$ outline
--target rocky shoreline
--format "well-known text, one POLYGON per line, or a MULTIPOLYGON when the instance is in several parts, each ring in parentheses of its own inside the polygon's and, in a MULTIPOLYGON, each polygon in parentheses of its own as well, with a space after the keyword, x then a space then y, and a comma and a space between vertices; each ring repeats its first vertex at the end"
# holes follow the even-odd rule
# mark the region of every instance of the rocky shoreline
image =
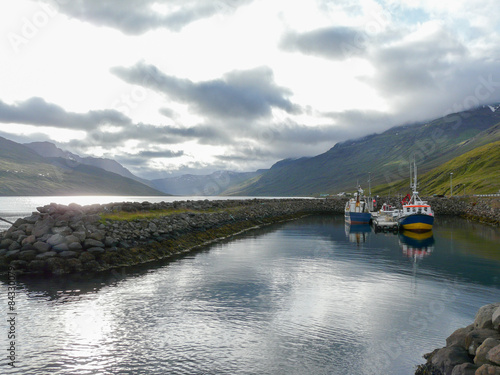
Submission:
POLYGON ((500 302, 482 306, 478 311, 475 317, 474 323, 464 328, 458 329, 446 339, 446 346, 429 353, 424 356, 427 360, 426 364, 420 365, 414 375, 500 375, 500 302))
MULTIPOLYGON (((53 203, 39 208, 28 217, 18 219, 10 229, 0 234, 0 273, 14 270, 19 273, 50 275, 101 271, 164 259, 251 228, 312 214, 338 214, 343 212, 346 199, 336 197, 325 199, 268 199, 183 201, 154 203, 146 202, 138 203, 126 202, 84 206, 73 204, 66 206, 53 203)), ((437 215, 458 215, 497 225, 500 221, 500 199, 453 199, 431 198, 429 202, 437 215)), ((381 201, 393 203, 394 198, 381 201)))
POLYGON ((38 274, 64 274, 101 271, 164 259, 251 228, 315 213, 336 213, 342 210, 344 201, 317 199, 252 199, 250 200, 184 201, 153 203, 114 203, 103 205, 80 206, 76 204, 66 206, 53 203, 37 209, 31 216, 17 220, 9 230, 0 234, 0 272, 14 270, 19 273, 38 274))

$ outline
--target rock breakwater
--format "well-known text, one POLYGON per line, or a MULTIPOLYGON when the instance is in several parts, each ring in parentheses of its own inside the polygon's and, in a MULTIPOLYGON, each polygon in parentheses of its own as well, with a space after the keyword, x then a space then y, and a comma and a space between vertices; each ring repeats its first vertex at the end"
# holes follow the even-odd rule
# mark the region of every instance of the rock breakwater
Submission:
POLYGON ((466 327, 458 329, 446 339, 446 346, 424 356, 427 360, 426 364, 419 366, 415 374, 422 375, 500 375, 500 302, 482 306, 478 311, 475 317, 474 323, 466 327))
POLYGON ((129 266, 161 259, 187 251, 193 248, 253 227, 314 213, 338 213, 343 211, 344 199, 251 199, 250 200, 184 201, 153 203, 148 202, 136 203, 127 202, 85 206, 74 204, 67 205, 52 204, 39 208, 30 216, 17 220, 9 230, 0 234, 0 272, 14 269, 19 273, 60 274, 101 271, 118 267, 129 266))

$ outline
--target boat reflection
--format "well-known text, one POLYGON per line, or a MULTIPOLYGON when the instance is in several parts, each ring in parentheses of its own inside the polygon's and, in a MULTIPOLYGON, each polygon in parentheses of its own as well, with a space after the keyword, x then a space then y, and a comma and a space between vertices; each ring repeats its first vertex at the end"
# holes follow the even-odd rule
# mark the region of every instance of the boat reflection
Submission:
POLYGON ((419 233, 410 231, 404 231, 400 232, 399 237, 399 242, 405 256, 416 261, 424 258, 428 256, 433 252, 434 248, 434 239, 432 229, 431 231, 419 233))
POLYGON ((350 242, 359 244, 365 242, 369 234, 372 230, 371 226, 368 224, 350 224, 346 223, 345 227, 345 231, 346 235, 349 239, 350 242))

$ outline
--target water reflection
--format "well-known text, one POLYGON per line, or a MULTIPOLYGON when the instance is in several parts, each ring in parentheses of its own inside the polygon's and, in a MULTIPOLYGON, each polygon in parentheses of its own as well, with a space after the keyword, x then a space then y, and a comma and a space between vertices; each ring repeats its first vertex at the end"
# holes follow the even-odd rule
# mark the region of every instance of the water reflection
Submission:
POLYGON ((353 224, 345 223, 345 231, 346 235, 349 239, 350 242, 360 244, 366 242, 368 236, 372 231, 372 227, 368 224, 353 224))
POLYGON ((405 256, 415 261, 422 259, 430 255, 434 250, 434 244, 435 242, 432 230, 427 232, 422 233, 418 233, 409 231, 402 231, 399 235, 399 243, 402 249, 405 256))
MULTIPOLYGON (((463 221, 439 223, 432 233, 416 234, 373 233, 368 226, 345 228, 343 217, 318 216, 266 227, 211 246, 176 261, 79 278, 18 279, 19 314, 23 317, 19 373, 26 375, 44 373, 65 375, 102 373, 111 374, 298 374, 393 375, 410 374, 422 359, 422 354, 442 345, 443 340, 457 328, 468 325, 481 305, 500 300, 500 280, 495 279, 500 265, 486 249, 491 246, 496 235, 488 230, 478 231, 478 246, 460 238, 461 234, 472 235, 472 226, 463 221), (408 255, 419 262, 419 273, 413 272, 416 262, 408 262, 408 255)), ((0 315, 6 316, 5 304, 0 304, 0 315)), ((0 295, 6 295, 6 285, 1 284, 0 295)), ((5 360, 0 359, 0 368, 6 368, 5 360)))

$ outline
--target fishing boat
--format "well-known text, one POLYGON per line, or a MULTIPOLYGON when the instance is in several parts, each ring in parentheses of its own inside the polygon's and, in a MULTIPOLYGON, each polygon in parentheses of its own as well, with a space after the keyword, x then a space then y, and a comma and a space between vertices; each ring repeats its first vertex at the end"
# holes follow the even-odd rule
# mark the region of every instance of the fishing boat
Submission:
POLYGON ((353 198, 349 199, 345 207, 345 221, 350 224, 368 224, 371 219, 371 215, 368 204, 366 200, 363 196, 363 191, 358 184, 358 189, 353 198))
POLYGON ((417 189, 417 168, 414 160, 413 171, 414 175, 412 179, 411 164, 410 167, 410 186, 412 190, 412 195, 408 194, 402 201, 402 208, 399 212, 398 219, 399 226, 402 230, 406 230, 416 232, 424 232, 432 230, 434 219, 434 213, 430 205, 419 197, 417 189))

